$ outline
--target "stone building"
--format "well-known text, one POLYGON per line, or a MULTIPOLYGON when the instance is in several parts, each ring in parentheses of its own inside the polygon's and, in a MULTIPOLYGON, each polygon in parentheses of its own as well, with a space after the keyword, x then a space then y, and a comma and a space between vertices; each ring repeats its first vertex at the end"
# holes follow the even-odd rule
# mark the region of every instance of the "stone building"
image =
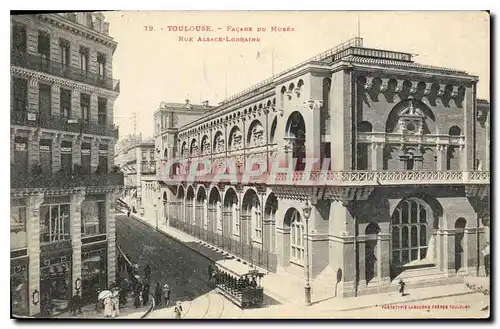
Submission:
POLYGON ((112 78, 112 60, 117 44, 108 34, 109 26, 102 13, 61 13, 11 16, 11 154, 11 294, 13 315, 44 316, 57 314, 65 310, 72 295, 79 291, 85 302, 95 302, 97 289, 103 289, 115 279, 115 199, 123 184, 123 176, 114 170, 113 155, 117 130, 113 123, 113 104, 119 93, 119 82, 112 78))
POLYGON ((156 170, 155 145, 153 139, 142 139, 142 135, 137 136, 131 136, 119 142, 120 147, 117 147, 117 152, 115 158, 115 164, 120 167, 124 174, 125 186, 122 196, 123 201, 135 208, 138 213, 145 215, 146 208, 149 210, 148 215, 155 212, 150 197, 152 192, 146 191, 152 188, 151 184, 156 185, 156 170))
MULTIPOLYGON (((415 63, 410 53, 364 48, 360 38, 354 38, 233 96, 212 109, 172 114, 175 118, 166 129, 160 131, 156 141, 162 157, 157 175, 167 223, 242 259, 292 279, 303 280, 314 290, 326 289, 334 296, 352 296, 395 290, 400 279, 404 279, 410 287, 454 282, 464 275, 481 275, 484 271, 480 251, 484 236, 481 218, 489 217, 489 103, 475 99, 478 78, 464 71, 415 63), (214 173, 227 170, 227 160, 232 160, 238 173, 236 181, 214 179, 214 173), (264 169, 261 176, 242 182, 242 173, 250 167, 264 169), (187 172, 200 169, 200 162, 209 163, 208 174, 191 179, 187 172), (168 159, 181 159, 175 165, 164 167, 168 159), (279 165, 281 173, 273 174, 269 169, 279 165), (303 163, 307 159, 317 159, 318 163, 303 163)), ((173 111, 161 110, 156 113, 155 125, 160 127, 173 111)))

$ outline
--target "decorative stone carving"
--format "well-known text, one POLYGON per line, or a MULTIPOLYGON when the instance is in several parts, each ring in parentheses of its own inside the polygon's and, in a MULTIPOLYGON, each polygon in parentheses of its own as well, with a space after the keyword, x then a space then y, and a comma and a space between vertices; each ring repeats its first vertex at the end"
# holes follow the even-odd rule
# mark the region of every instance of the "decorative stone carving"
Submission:
POLYGON ((210 142, 208 138, 204 138, 202 142, 202 153, 203 155, 210 154, 211 146, 210 142))
POLYGON ((399 125, 399 132, 403 134, 422 134, 425 115, 420 109, 414 107, 413 100, 409 100, 409 106, 402 111, 399 116, 398 127, 399 125))
POLYGON ((236 130, 233 135, 231 148, 233 149, 237 149, 241 147, 242 141, 242 135, 240 131, 241 130, 236 130))
POLYGON ((264 131, 264 127, 263 129, 262 125, 259 124, 252 128, 252 133, 251 141, 253 145, 259 146, 263 144, 264 142, 264 137, 263 139, 264 131))

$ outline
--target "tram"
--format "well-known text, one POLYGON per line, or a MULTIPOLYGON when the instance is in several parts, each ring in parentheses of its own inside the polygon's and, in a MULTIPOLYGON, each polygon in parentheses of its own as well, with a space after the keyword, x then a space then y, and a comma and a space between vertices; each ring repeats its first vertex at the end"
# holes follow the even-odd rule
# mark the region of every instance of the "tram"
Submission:
POLYGON ((245 265, 233 259, 224 259, 216 262, 216 269, 214 277, 217 291, 223 295, 239 307, 244 308, 251 306, 259 306, 263 303, 264 295, 264 290, 261 284, 261 279, 265 274, 256 269, 252 269, 245 265))

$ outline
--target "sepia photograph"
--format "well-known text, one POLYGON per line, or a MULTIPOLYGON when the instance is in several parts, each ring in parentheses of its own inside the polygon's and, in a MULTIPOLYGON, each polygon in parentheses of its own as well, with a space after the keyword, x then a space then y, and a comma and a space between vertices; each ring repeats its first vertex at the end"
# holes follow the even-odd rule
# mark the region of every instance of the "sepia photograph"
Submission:
POLYGON ((488 319, 490 315, 490 70, 490 12, 484 11, 101 11, 10 12, 10 319, 182 320, 201 319, 488 319))

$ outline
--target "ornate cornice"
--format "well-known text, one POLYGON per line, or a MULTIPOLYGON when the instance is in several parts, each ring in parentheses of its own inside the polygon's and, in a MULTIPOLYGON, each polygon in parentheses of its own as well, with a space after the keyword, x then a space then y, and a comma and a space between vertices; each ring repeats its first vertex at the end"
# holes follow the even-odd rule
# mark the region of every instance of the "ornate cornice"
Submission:
POLYGON ((109 98, 117 98, 120 93, 117 92, 83 83, 77 82, 73 80, 59 77, 42 72, 16 66, 11 66, 11 74, 14 75, 28 78, 28 79, 40 81, 52 84, 57 88, 62 87, 73 89, 83 92, 91 94, 95 94, 98 96, 109 98))
POLYGON ((116 49, 118 43, 112 39, 114 38, 98 32, 90 28, 74 22, 69 21, 69 20, 59 16, 56 14, 41 14, 36 16, 39 20, 47 23, 55 27, 66 31, 76 35, 82 36, 90 40, 104 45, 112 49, 113 53, 116 49))

